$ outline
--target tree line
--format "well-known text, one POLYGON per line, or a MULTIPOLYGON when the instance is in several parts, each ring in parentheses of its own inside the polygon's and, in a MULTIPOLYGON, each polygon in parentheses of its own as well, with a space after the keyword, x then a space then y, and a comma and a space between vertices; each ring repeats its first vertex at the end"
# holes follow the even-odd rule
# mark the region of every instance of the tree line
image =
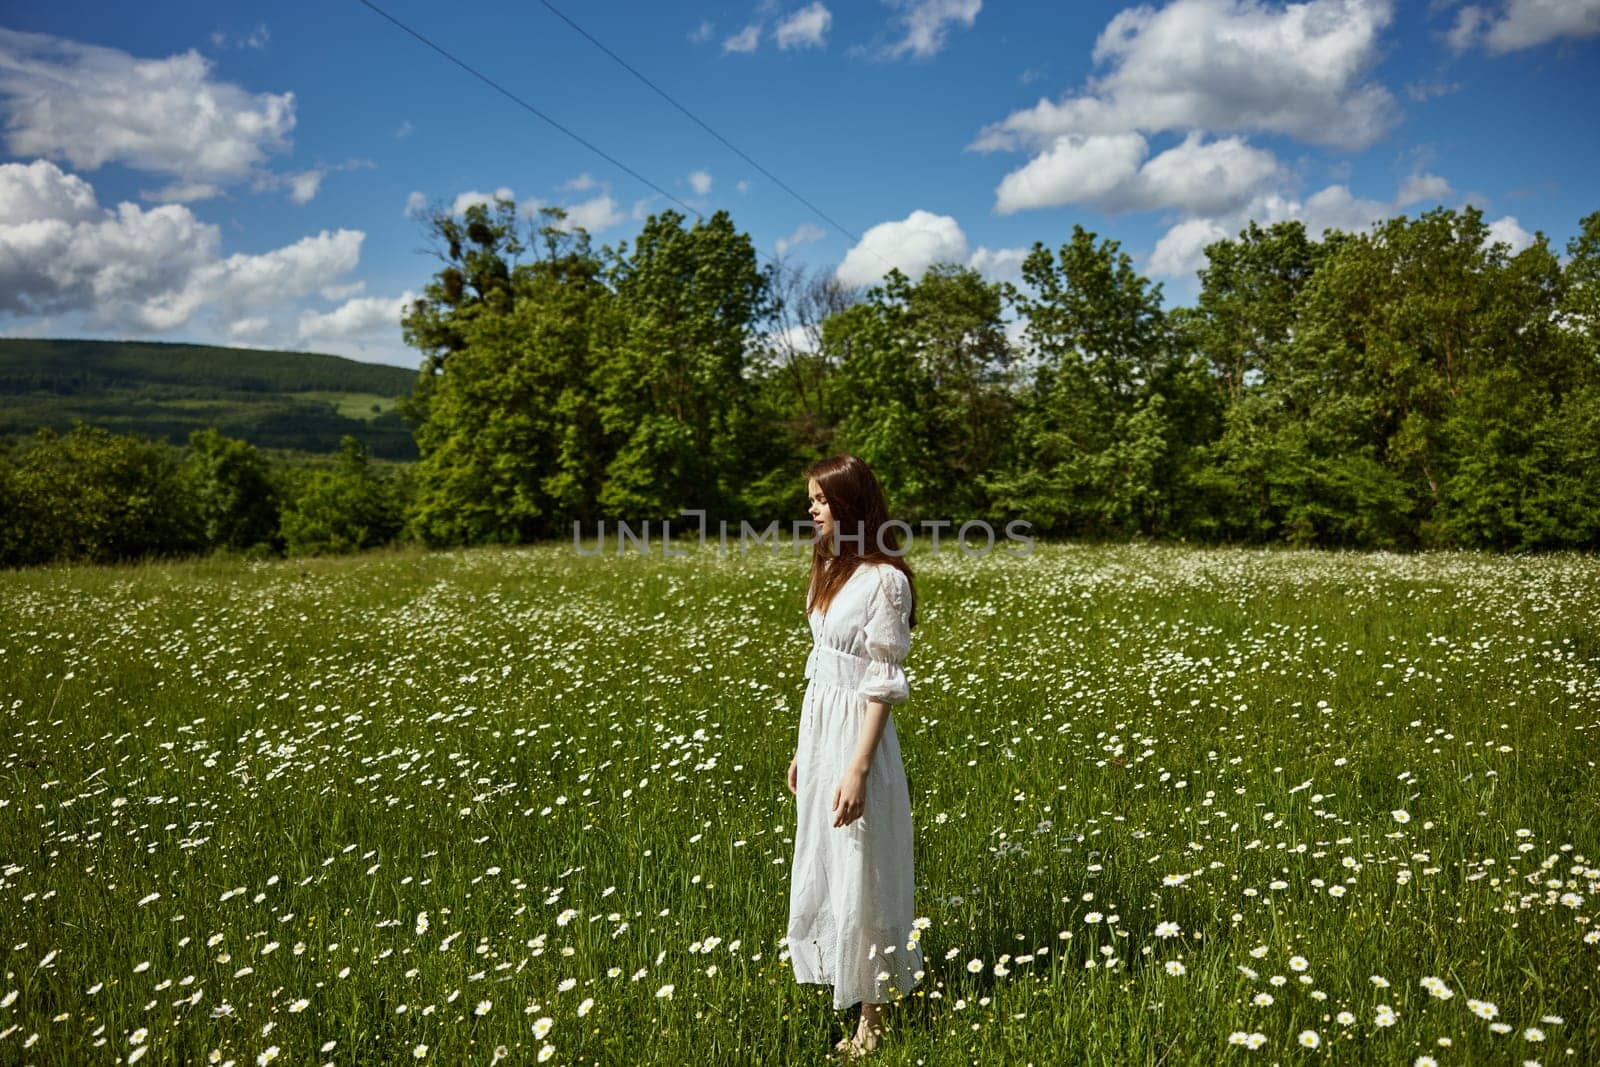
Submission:
POLYGON ((762 262, 725 211, 691 223, 671 210, 648 218, 634 242, 599 249, 556 208, 544 208, 524 227, 514 201, 501 200, 427 221, 441 266, 402 321, 405 340, 422 355, 417 384, 402 410, 414 428, 420 460, 381 476, 352 440, 335 467, 274 485, 244 442, 196 433, 182 456, 87 427, 35 439, 0 461, 0 563, 115 557, 218 547, 339 552, 406 537, 431 546, 526 542, 595 529, 600 520, 655 521, 702 509, 710 522, 803 517, 802 466, 822 454, 851 450, 874 466, 902 518, 1030 522, 1036 536, 1379 548, 1469 547, 1508 550, 1600 547, 1600 212, 1587 216, 1561 256, 1542 235, 1520 252, 1494 240, 1476 208, 1397 217, 1361 233, 1308 234, 1300 222, 1255 225, 1209 246, 1194 306, 1170 308, 1118 244, 1077 227, 1057 249, 1035 243, 1015 283, 988 280, 967 265, 938 264, 914 280, 892 270, 878 286, 852 290, 828 275, 762 262), (123 488, 51 496, 92 468, 123 488))
POLYGON ((1027 520, 1041 536, 1387 548, 1452 547, 1527 549, 1600 546, 1600 212, 1586 217, 1561 258, 1542 235, 1520 252, 1496 241, 1476 208, 1395 217, 1365 233, 1327 232, 1315 240, 1298 221, 1257 226, 1209 246, 1195 306, 1170 309, 1120 246, 1077 227, 1058 249, 1035 243, 1015 284, 987 280, 968 266, 939 264, 914 281, 896 271, 865 292, 759 260, 724 212, 692 224, 671 211, 647 220, 634 246, 598 251, 554 209, 545 209, 524 240, 511 201, 431 220, 443 266, 405 320, 406 337, 425 357, 412 407, 420 452, 408 529, 429 545, 516 542, 566 535, 574 521, 661 519, 703 508, 711 519, 793 519, 804 506, 796 472, 815 456, 848 449, 871 463, 906 518, 1027 520))

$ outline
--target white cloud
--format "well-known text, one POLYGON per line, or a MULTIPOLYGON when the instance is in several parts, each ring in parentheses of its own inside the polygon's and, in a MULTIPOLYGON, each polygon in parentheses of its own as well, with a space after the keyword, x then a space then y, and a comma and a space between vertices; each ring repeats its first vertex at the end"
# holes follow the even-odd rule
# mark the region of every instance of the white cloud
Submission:
POLYGON ((560 188, 564 191, 586 191, 600 184, 586 171, 565 183, 560 188))
POLYGON ((1137 133, 1101 135, 1062 135, 1055 145, 1003 179, 996 192, 996 212, 1007 214, 1026 209, 1084 203, 1110 213, 1172 209, 1193 213, 1215 213, 1239 206, 1281 174, 1279 165, 1271 152, 1251 147, 1237 136, 1205 143, 1197 133, 1145 162, 1149 144, 1137 133))
POLYGON ((712 189, 712 177, 708 171, 702 169, 691 172, 687 179, 694 193, 699 196, 706 196, 712 189))
POLYGON ((1186 277, 1205 265, 1204 247, 1214 241, 1234 238, 1252 220, 1263 225, 1297 219, 1303 223, 1309 238, 1320 240, 1328 228, 1348 232, 1358 232, 1403 213, 1398 202, 1382 202, 1354 196, 1346 186, 1338 184, 1326 187, 1302 201, 1277 193, 1260 194, 1242 209, 1218 216, 1187 219, 1173 226, 1159 239, 1145 266, 1154 277, 1186 277))
POLYGON ((1021 266, 1030 250, 1026 248, 1004 248, 991 250, 981 245, 971 256, 967 265, 976 270, 989 281, 1008 281, 1016 284, 1022 281, 1021 266))
POLYGON ((1485 12, 1477 5, 1467 5, 1458 12, 1454 23, 1446 38, 1449 45, 1456 52, 1463 52, 1470 48, 1477 39, 1485 19, 1485 12))
POLYGON ((881 223, 867 230, 858 244, 849 251, 834 273, 837 280, 846 285, 868 285, 877 283, 893 265, 915 281, 933 264, 945 262, 963 263, 968 259, 967 238, 954 218, 920 210, 915 210, 904 220, 881 223))
POLYGON ((1437 202, 1450 195, 1453 190, 1447 180, 1436 175, 1419 172, 1414 172, 1404 180, 1396 200, 1397 206, 1403 207, 1425 201, 1437 202))
POLYGON ((223 192, 220 186, 209 182, 178 181, 154 190, 141 190, 139 196, 144 200, 157 203, 190 203, 221 196, 223 192))
POLYGON ((398 140, 405 139, 415 132, 415 125, 409 120, 403 120, 393 133, 394 138, 398 140))
POLYGON ((1061 135, 1052 147, 1003 179, 996 191, 996 211, 1009 213, 1026 208, 1053 206, 1079 200, 1092 200, 1114 194, 1118 187, 1133 178, 1147 150, 1145 139, 1137 133, 1090 135, 1061 135))
POLYGON ((1503 243, 1509 245, 1512 253, 1518 253, 1534 244, 1534 236, 1522 228, 1514 216, 1504 216, 1489 224, 1488 244, 1503 243))
POLYGON ((171 307, 189 307, 180 323, 202 305, 216 306, 227 319, 236 318, 246 312, 279 307, 322 289, 356 268, 365 234, 353 230, 323 231, 278 249, 258 255, 238 254, 200 266, 171 307))
POLYGON ((290 188, 290 199, 297 204, 306 204, 315 197, 327 172, 323 167, 309 170, 285 176, 290 188))
POLYGON ((779 22, 774 31, 776 42, 780 50, 810 47, 822 47, 832 21, 832 14, 825 5, 819 1, 796 11, 779 22))
POLYGON ((343 301, 362 293, 365 288, 365 281, 357 280, 349 283, 324 286, 319 290, 319 294, 324 300, 333 301, 343 301))
POLYGON ((780 237, 776 242, 777 255, 781 256, 791 249, 800 245, 817 241, 826 236, 826 231, 811 223, 807 222, 799 225, 794 232, 786 237, 780 237))
POLYGON ((248 342, 258 341, 268 333, 273 325, 271 319, 263 316, 241 318, 227 325, 227 331, 231 339, 235 341, 248 342))
POLYGON ((1418 82, 1408 83, 1405 87, 1406 94, 1415 102, 1424 103, 1433 98, 1446 96, 1459 91, 1464 87, 1462 83, 1454 82, 1433 81, 1435 82, 1418 82))
POLYGON ((746 27, 738 33, 725 39, 722 46, 724 52, 747 53, 754 52, 758 46, 760 34, 760 27, 757 23, 746 27))
POLYGON ((590 234, 595 234, 618 225, 627 220, 627 216, 621 209, 619 204, 609 195, 603 194, 577 204, 565 207, 567 214, 565 225, 569 228, 581 227, 590 234))
POLYGON ((1506 0, 1498 15, 1492 14, 1483 6, 1472 5, 1462 8, 1448 36, 1449 44, 1459 53, 1479 43, 1491 53, 1500 54, 1530 48, 1564 37, 1581 39, 1600 35, 1600 0, 1506 0))
POLYGON ((403 216, 411 218, 421 218, 426 212, 428 208, 428 201, 426 196, 420 191, 415 190, 408 194, 403 211, 403 216))
POLYGON ((898 20, 904 35, 887 49, 887 54, 897 58, 908 53, 917 58, 929 58, 942 50, 951 27, 971 28, 982 8, 982 0, 885 0, 901 10, 898 20))
POLYGON ((477 205, 485 205, 492 206, 493 200, 502 199, 514 200, 513 191, 508 187, 501 186, 491 194, 478 191, 468 191, 458 194, 452 202, 449 214, 456 215, 463 215, 468 208, 477 205))
POLYGON ((209 61, 194 51, 158 60, 139 59, 119 50, 0 28, 0 106, 6 117, 6 146, 13 155, 63 160, 90 171, 111 162, 191 181, 217 182, 248 177, 270 154, 287 149, 295 121, 294 94, 250 93, 234 85, 212 79, 209 61))
POLYGON ((155 333, 185 327, 202 311, 215 317, 226 331, 242 320, 254 319, 335 283, 357 265, 364 234, 352 230, 326 231, 260 255, 238 254, 219 259, 220 227, 200 221, 183 205, 167 204, 146 210, 126 201, 113 210, 99 207, 91 185, 43 159, 29 164, 0 164, 0 312, 24 316, 82 312, 91 327, 155 333))
POLYGON ((214 31, 210 37, 212 44, 218 48, 226 48, 264 50, 270 40, 270 32, 264 23, 258 22, 257 26, 247 34, 232 36, 221 30, 214 31))
POLYGON ((397 298, 362 297, 349 300, 335 310, 326 313, 306 312, 301 314, 297 331, 300 339, 306 341, 323 340, 351 341, 366 338, 377 340, 398 340, 400 336, 400 319, 417 297, 409 289, 397 298))
POLYGON ((1309 142, 1358 149, 1371 145, 1393 122, 1396 109, 1391 94, 1369 76, 1381 55, 1380 35, 1393 18, 1391 0, 1311 0, 1278 8, 1253 0, 1175 0, 1161 9, 1141 5, 1121 12, 1111 20, 1095 44, 1094 60, 1110 69, 1102 76, 1090 79, 1083 92, 1056 102, 1046 99, 983 129, 969 148, 981 151, 1050 148, 1062 134, 1092 135, 1175 130, 1258 130, 1291 135, 1309 142))
POLYGON ((694 31, 688 36, 692 43, 704 43, 710 40, 714 34, 714 24, 709 20, 702 20, 694 31))
POLYGON ((76 223, 98 218, 100 212, 92 186, 78 176, 65 173, 52 163, 40 160, 28 164, 0 164, 0 226, 10 226, 48 220, 66 223, 76 223))
POLYGON ((1147 263, 1148 273, 1160 277, 1179 277, 1192 274, 1206 264, 1204 250, 1207 245, 1231 237, 1233 233, 1216 220, 1205 218, 1197 218, 1183 221, 1173 226, 1160 238, 1147 263))
POLYGON ((24 315, 88 311, 98 324, 126 320, 140 327, 146 303, 181 290, 195 271, 213 259, 220 237, 218 227, 201 223, 183 206, 166 204, 146 211, 128 202, 114 212, 100 208, 90 185, 78 176, 62 172, 55 164, 42 160, 29 164, 0 164, 0 311, 24 315))

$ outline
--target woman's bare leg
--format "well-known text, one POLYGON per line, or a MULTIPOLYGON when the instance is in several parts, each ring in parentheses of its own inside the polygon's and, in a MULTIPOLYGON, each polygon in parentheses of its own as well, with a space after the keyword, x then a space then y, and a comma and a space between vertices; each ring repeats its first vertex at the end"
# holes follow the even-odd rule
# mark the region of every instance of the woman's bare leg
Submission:
POLYGON ((883 1029, 884 1005, 864 1002, 861 1005, 861 1013, 856 1034, 852 1042, 858 1051, 867 1052, 875 1050, 880 1045, 883 1029))

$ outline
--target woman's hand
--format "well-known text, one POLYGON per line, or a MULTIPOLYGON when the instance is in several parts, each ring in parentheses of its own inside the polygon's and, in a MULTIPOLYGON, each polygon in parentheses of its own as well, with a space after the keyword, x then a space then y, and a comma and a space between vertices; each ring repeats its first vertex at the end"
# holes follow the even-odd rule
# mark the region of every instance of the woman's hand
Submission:
POLYGON ((845 826, 861 818, 864 813, 865 791, 867 776, 865 772, 857 770, 847 770, 840 779, 834 793, 832 809, 835 813, 834 828, 845 826))
POLYGON ((787 776, 787 786, 792 795, 797 795, 797 778, 798 768, 797 759, 792 759, 788 767, 787 776))

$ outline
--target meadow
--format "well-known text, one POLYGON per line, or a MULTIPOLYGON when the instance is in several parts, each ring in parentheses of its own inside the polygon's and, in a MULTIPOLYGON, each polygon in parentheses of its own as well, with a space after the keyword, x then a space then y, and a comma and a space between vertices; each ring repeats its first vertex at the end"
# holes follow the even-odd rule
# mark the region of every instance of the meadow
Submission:
MULTIPOLYGON (((224 561, 0 572, 0 924, 8 950, 0 993, 0 1061, 19 1064, 812 1063, 827 1061, 843 1028, 825 987, 796 985, 783 943, 795 808, 782 780, 793 749, 809 640, 800 605, 806 561, 790 554, 580 557, 570 545, 268 562, 224 561)), ((1593 1063, 1600 1059, 1600 562, 1583 556, 1394 555, 1038 544, 1028 556, 912 553, 922 610, 907 666, 913 696, 893 711, 911 784, 925 979, 892 1013, 882 1064, 1593 1063)))

